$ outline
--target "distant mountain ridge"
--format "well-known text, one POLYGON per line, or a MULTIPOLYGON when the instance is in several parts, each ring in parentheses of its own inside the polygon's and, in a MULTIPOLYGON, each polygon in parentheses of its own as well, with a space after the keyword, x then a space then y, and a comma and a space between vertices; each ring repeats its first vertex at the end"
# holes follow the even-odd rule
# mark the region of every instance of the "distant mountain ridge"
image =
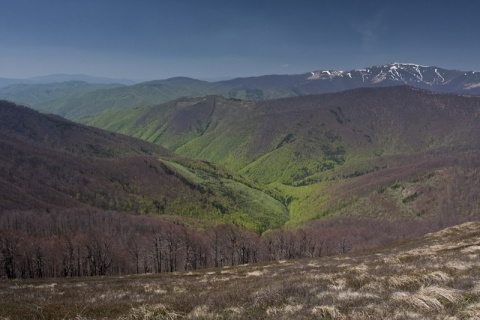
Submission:
POLYGON ((90 83, 83 81, 75 81, 67 81, 50 83, 34 84, 17 84, 5 87, 0 89, 0 93, 1 99, 9 100, 22 105, 33 106, 38 110, 58 114, 52 107, 57 101, 76 95, 101 89, 107 89, 124 86, 119 84, 102 84, 90 83))
POLYGON ((114 78, 100 77, 81 74, 50 74, 52 75, 34 77, 27 79, 34 83, 50 83, 54 82, 75 81, 81 81, 90 83, 105 84, 117 84, 132 85, 136 83, 135 81, 129 79, 121 78, 114 78))
POLYGON ((395 62, 384 65, 346 71, 324 70, 312 72, 308 80, 317 81, 327 81, 334 82, 343 79, 347 79, 342 83, 353 85, 358 85, 361 83, 368 86, 383 85, 393 85, 404 84, 439 92, 465 93, 480 94, 480 72, 472 71, 447 70, 433 66, 426 66, 410 63, 401 63, 395 62))
POLYGON ((154 80, 131 85, 91 83, 87 91, 85 86, 70 87, 65 92, 60 88, 63 83, 11 85, 0 89, 0 98, 19 103, 27 103, 33 108, 44 112, 57 114, 70 119, 77 120, 93 116, 109 109, 118 109, 160 104, 183 97, 201 97, 209 95, 220 95, 228 98, 246 100, 266 100, 306 95, 336 92, 365 87, 380 87, 406 85, 435 92, 468 95, 480 95, 480 72, 451 70, 430 66, 425 66, 409 63, 389 63, 389 64, 345 71, 329 70, 321 70, 295 75, 269 75, 239 78, 214 82, 210 82, 184 77, 178 77, 162 80, 154 80))
POLYGON ((0 88, 2 88, 10 85, 25 84, 46 84, 62 82, 71 81, 80 81, 95 84, 115 84, 132 85, 138 82, 129 79, 100 77, 81 74, 52 74, 50 75, 33 77, 24 79, 6 78, 0 78, 0 88))

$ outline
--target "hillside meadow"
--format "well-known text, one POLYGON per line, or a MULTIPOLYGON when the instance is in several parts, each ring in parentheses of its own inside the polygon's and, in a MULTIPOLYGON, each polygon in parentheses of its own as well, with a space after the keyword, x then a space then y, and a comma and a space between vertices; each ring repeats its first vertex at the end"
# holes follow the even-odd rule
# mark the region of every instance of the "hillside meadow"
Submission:
POLYGON ((270 262, 174 273, 103 277, 12 280, 0 282, 0 318, 5 319, 293 319, 478 319, 480 312, 480 222, 469 222, 418 238, 370 250, 312 259, 282 260, 270 262))

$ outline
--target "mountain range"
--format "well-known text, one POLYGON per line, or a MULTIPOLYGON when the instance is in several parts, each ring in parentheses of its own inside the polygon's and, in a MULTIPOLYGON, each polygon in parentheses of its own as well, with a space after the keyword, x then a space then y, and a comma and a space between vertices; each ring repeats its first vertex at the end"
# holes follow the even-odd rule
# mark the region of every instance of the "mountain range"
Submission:
POLYGON ((213 82, 204 81, 183 77, 151 81, 126 86, 112 80, 111 84, 99 83, 81 84, 77 82, 75 89, 63 90, 64 83, 36 84, 18 84, 0 88, 0 99, 5 99, 30 106, 43 112, 54 113, 70 119, 77 120, 92 116, 109 109, 119 109, 163 103, 182 97, 201 97, 207 95, 221 95, 227 98, 247 100, 264 100, 313 94, 336 92, 363 87, 375 87, 407 85, 435 92, 474 95, 480 94, 480 72, 449 70, 437 67, 403 63, 390 63, 390 64, 346 71, 322 70, 296 75, 271 75, 242 78, 213 82))
MULTIPOLYGON (((287 259, 320 257, 383 245, 420 235, 457 223, 480 219, 480 103, 478 73, 393 63, 388 65, 348 71, 323 70, 300 75, 274 75, 209 82, 182 77, 144 82, 132 85, 78 81, 9 85, 0 90, 0 109, 0 277, 73 277, 191 270, 287 259)), ((409 292, 419 296, 427 280, 422 274, 422 281, 409 292)), ((364 286, 346 274, 354 294, 364 286)), ((395 259, 393 268, 403 271, 403 258, 395 259)), ((402 293, 394 303, 395 309, 409 295, 402 293)), ((444 302, 446 308, 458 298, 444 302)))
POLYGON ((476 95, 480 94, 480 72, 471 71, 467 72, 455 70, 448 70, 431 66, 423 66, 415 64, 395 63, 391 63, 386 65, 347 71, 322 71, 312 72, 309 80, 331 81, 333 87, 337 85, 345 89, 349 89, 353 87, 374 86, 380 85, 386 86, 403 84, 436 92, 443 92, 467 94, 472 94, 476 95))

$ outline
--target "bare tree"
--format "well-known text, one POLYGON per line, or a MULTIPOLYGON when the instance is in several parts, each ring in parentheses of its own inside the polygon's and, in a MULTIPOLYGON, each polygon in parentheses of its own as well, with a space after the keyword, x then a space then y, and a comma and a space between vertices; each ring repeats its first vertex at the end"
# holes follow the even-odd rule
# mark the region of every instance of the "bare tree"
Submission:
POLYGON ((19 239, 12 234, 12 232, 2 231, 0 235, 0 250, 2 261, 4 273, 7 278, 16 278, 16 260, 18 253, 19 239))

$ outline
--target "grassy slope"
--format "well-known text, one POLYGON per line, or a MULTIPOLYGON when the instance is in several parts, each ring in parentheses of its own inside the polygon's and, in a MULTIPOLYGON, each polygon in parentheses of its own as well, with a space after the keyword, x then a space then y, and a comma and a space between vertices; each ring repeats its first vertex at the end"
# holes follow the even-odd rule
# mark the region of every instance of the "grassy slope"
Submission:
POLYGON ((331 318, 338 319, 367 318, 380 319, 475 318, 480 312, 480 267, 479 263, 480 247, 480 223, 464 224, 395 245, 369 251, 324 258, 245 265, 236 267, 169 274, 121 277, 12 281, 0 283, 0 317, 20 319, 43 318, 109 319, 184 319, 188 318, 207 319, 291 319, 331 318))
MULTIPOLYGON (((227 222, 232 222, 237 225, 242 226, 260 233, 266 230, 278 228, 284 224, 289 218, 288 211, 283 202, 282 195, 274 190, 261 184, 255 182, 247 178, 206 162, 179 157, 167 160, 161 160, 177 175, 197 186, 205 193, 211 196, 213 205, 215 211, 220 211, 221 215, 216 216, 210 212, 204 208, 205 214, 199 218, 227 222)), ((194 218, 198 217, 197 212, 198 209, 196 203, 190 203, 193 209, 191 214, 183 214, 194 218)), ((179 214, 178 209, 173 208, 171 214, 179 214)))
MULTIPOLYGON (((421 176, 436 175, 435 189, 439 194, 430 193, 434 206, 419 205, 411 210, 417 214, 435 214, 441 194, 445 193, 453 178, 441 174, 446 170, 458 179, 464 174, 451 169, 461 162, 468 163, 473 157, 467 154, 473 150, 475 154, 478 149, 480 99, 476 98, 434 94, 406 87, 377 89, 360 89, 340 93, 257 102, 237 101, 216 97, 179 100, 158 106, 107 112, 87 123, 135 136, 164 146, 182 155, 211 161, 278 189, 290 205, 292 221, 306 220, 337 212, 349 212, 375 214, 384 214, 390 210, 393 214, 412 214, 400 203, 393 204, 386 194, 378 196, 378 190, 394 185, 397 180, 408 182, 421 176), (359 202, 359 196, 368 197, 359 202)), ((479 178, 475 178, 469 187, 476 187, 479 178)), ((426 179, 424 189, 432 183, 426 179)))

